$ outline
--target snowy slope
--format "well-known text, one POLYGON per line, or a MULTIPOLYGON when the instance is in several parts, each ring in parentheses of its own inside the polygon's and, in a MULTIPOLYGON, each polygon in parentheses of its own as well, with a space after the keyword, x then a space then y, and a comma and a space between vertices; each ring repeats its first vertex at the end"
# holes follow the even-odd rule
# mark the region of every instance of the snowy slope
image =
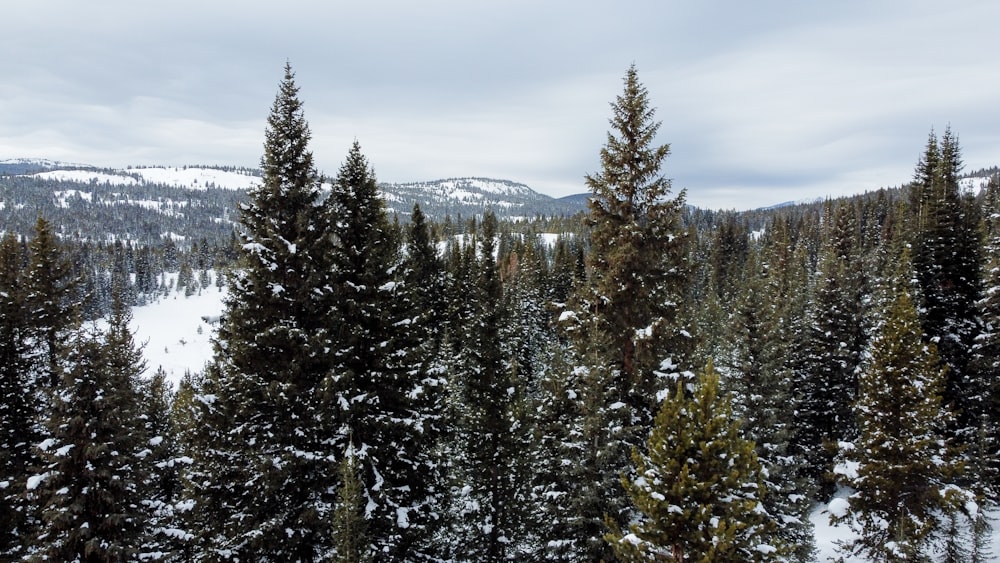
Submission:
POLYGON ((238 190, 247 190, 260 179, 249 171, 234 171, 203 167, 143 167, 124 170, 72 169, 56 169, 30 174, 36 178, 72 182, 103 184, 117 186, 131 186, 144 183, 164 185, 179 188, 201 190, 211 188, 238 190))

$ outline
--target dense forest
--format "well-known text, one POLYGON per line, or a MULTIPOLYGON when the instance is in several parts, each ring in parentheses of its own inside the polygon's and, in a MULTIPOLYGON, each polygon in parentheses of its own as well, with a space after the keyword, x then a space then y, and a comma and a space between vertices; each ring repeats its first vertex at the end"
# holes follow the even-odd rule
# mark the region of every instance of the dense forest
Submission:
POLYGON ((39 218, 26 238, 7 228, 0 247, 0 559, 37 561, 813 561, 816 553, 808 512, 820 501, 855 533, 842 552, 874 561, 989 561, 987 509, 996 504, 1000 464, 1000 179, 977 191, 961 188, 961 148, 953 131, 930 132, 909 185, 820 203, 749 212, 695 210, 663 173, 671 148, 656 143, 660 125, 633 65, 615 101, 599 170, 585 176, 591 195, 585 215, 511 222, 487 213, 460 221, 430 219, 417 204, 402 223, 388 212, 372 167, 356 141, 326 190, 309 148, 311 135, 291 68, 287 67, 267 122, 261 181, 241 204, 238 229, 178 245, 156 225, 143 240, 103 242, 72 236, 58 217, 39 218), (130 307, 180 287, 192 292, 211 283, 227 285, 228 295, 211 364, 171 388, 160 373, 149 374, 129 329, 130 307), (83 320, 106 317, 103 330, 83 320))

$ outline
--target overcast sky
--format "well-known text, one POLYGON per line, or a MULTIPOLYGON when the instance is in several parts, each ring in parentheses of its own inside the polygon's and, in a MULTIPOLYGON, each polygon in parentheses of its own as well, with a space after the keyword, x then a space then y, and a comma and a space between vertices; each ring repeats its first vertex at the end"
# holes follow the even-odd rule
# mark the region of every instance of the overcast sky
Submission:
POLYGON ((115 167, 138 164, 225 164, 257 166, 262 152, 264 124, 287 61, 291 61, 313 135, 312 148, 321 171, 334 175, 354 139, 359 140, 380 181, 404 182, 463 176, 511 179, 553 196, 585 192, 584 175, 597 171, 610 117, 609 103, 621 92, 625 70, 634 62, 662 124, 659 141, 672 146, 663 171, 695 206, 748 209, 791 200, 850 194, 908 182, 932 127, 940 133, 949 124, 958 135, 968 170, 1000 165, 1000 46, 996 38, 1000 1, 854 1, 496 1, 236 1, 34 0, 5 4, 0 42, 0 158, 33 157, 115 167))

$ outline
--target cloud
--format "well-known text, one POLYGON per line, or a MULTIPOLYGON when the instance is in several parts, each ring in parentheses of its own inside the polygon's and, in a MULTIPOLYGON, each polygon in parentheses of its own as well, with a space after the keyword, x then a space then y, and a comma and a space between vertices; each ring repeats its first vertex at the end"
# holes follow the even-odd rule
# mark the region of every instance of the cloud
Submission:
POLYGON ((816 3, 711 1, 695 4, 671 1, 470 3, 453 1, 348 3, 299 0, 265 6, 232 1, 146 4, 115 0, 87 4, 68 0, 36 0, 7 7, 0 63, 0 157, 41 156, 106 165, 212 163, 255 165, 261 156, 264 122, 287 59, 293 63, 313 133, 316 159, 325 172, 334 174, 354 137, 359 139, 381 180, 404 181, 463 175, 499 176, 557 195, 584 190, 583 175, 596 171, 611 109, 626 67, 634 61, 663 125, 659 141, 673 145, 664 171, 694 204, 712 207, 752 207, 787 200, 858 192, 908 181, 929 129, 950 126, 959 134, 970 168, 995 165, 1000 149, 995 101, 1000 95, 1000 82, 991 48, 1000 7, 991 2, 860 2, 816 3))

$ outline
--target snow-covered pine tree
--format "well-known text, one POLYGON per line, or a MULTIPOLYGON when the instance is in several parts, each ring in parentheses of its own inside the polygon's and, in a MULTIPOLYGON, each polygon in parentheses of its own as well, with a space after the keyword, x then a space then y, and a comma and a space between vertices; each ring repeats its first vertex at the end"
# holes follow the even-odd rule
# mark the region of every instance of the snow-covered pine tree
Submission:
POLYGON ((399 303, 401 275, 400 234, 389 221, 374 174, 356 141, 341 166, 325 206, 329 224, 335 225, 333 263, 336 300, 332 314, 337 323, 334 338, 336 365, 327 391, 340 410, 338 437, 350 440, 357 459, 367 501, 368 534, 374 555, 401 560, 419 557, 435 524, 438 495, 435 473, 433 420, 438 414, 423 410, 436 406, 421 401, 427 378, 420 365, 411 365, 407 357, 413 346, 423 345, 406 338, 415 313, 406 302, 399 303))
POLYGON ((373 559, 370 537, 367 532, 366 504, 364 485, 361 480, 356 457, 349 447, 347 452, 340 461, 338 493, 333 518, 333 554, 329 559, 329 563, 365 563, 373 559))
POLYGON ((572 539, 578 558, 593 560, 614 557, 602 539, 604 515, 610 515, 623 526, 629 521, 626 494, 613 484, 629 465, 629 449, 641 445, 651 426, 657 407, 657 398, 665 383, 654 372, 664 358, 671 358, 674 365, 684 365, 695 344, 686 328, 682 308, 688 282, 687 246, 680 222, 685 193, 670 199, 671 182, 660 172, 670 146, 654 144, 660 123, 653 120, 654 112, 634 65, 625 73, 623 93, 613 102, 607 143, 600 151, 602 170, 586 177, 593 196, 589 201, 591 232, 587 267, 588 279, 578 287, 561 317, 563 326, 569 327, 576 350, 573 357, 582 362, 570 370, 579 383, 580 421, 583 442, 591 444, 570 467, 579 467, 580 475, 566 476, 573 481, 579 535, 572 539))
POLYGON ((452 506, 448 517, 451 527, 446 540, 451 549, 450 557, 456 561, 496 562, 525 558, 523 539, 528 532, 526 525, 529 485, 525 476, 530 433, 526 427, 525 390, 509 337, 510 312, 507 308, 496 260, 497 220, 490 212, 482 221, 482 229, 467 246, 471 247, 468 273, 471 277, 468 294, 464 295, 466 315, 462 323, 451 325, 449 337, 458 339, 457 354, 448 362, 451 397, 449 408, 452 425, 450 472, 452 506))
POLYGON ((636 468, 634 477, 623 477, 622 481, 641 516, 625 530, 609 518, 611 532, 606 536, 620 561, 784 561, 785 548, 775 536, 777 522, 762 508, 762 500, 767 493, 753 443, 740 435, 740 422, 733 417, 730 400, 719 393, 719 377, 710 362, 692 385, 682 376, 661 406, 644 452, 637 449, 632 455, 636 468))
POLYGON ((982 320, 982 330, 973 349, 972 370, 980 376, 986 388, 986 399, 980 421, 979 437, 970 448, 970 455, 977 454, 970 462, 970 469, 978 469, 980 481, 995 500, 1000 494, 1000 176, 994 175, 986 186, 983 203, 985 226, 985 255, 989 257, 983 271, 984 289, 983 296, 978 305, 982 320))
POLYGON ((42 509, 43 526, 31 540, 30 557, 42 560, 77 561, 117 561, 136 560, 141 550, 148 513, 141 501, 141 483, 146 482, 140 455, 145 446, 140 440, 141 430, 137 425, 139 412, 136 379, 144 369, 141 353, 135 346, 128 325, 130 316, 126 305, 116 298, 107 333, 80 334, 74 337, 58 363, 66 367, 60 385, 55 391, 51 410, 45 424, 48 437, 37 446, 41 461, 40 472, 29 478, 27 484, 29 495, 42 509))
POLYGON ((0 559, 16 560, 22 554, 31 516, 29 506, 24 497, 25 482, 34 458, 31 447, 39 441, 37 423, 39 393, 34 392, 37 382, 31 369, 27 338, 29 324, 24 305, 24 273, 26 257, 16 236, 9 230, 0 240, 0 508, 0 559))
POLYGON ((957 415, 952 431, 965 442, 973 439, 985 409, 983 402, 986 386, 979 375, 968 368, 975 336, 980 333, 976 304, 982 295, 980 224, 975 208, 961 193, 958 177, 962 164, 958 141, 948 127, 939 144, 932 131, 923 156, 918 163, 914 182, 911 186, 910 211, 913 222, 913 265, 917 282, 917 301, 924 335, 937 345, 941 358, 949 368, 944 393, 944 401, 957 415))
POLYGON ((720 370, 725 376, 723 386, 731 393, 735 415, 741 422, 741 436, 753 442, 768 493, 763 500, 763 508, 782 523, 774 533, 789 549, 787 556, 788 561, 812 561, 815 549, 812 526, 808 517, 815 485, 806 475, 804 456, 791 450, 791 443, 796 434, 794 390, 794 370, 790 360, 795 354, 797 319, 802 317, 804 281, 790 294, 781 288, 789 286, 775 278, 795 277, 795 272, 804 272, 804 265, 797 261, 784 269, 766 269, 761 266, 757 250, 751 249, 745 262, 746 269, 741 295, 734 300, 729 335, 723 348, 729 351, 720 360, 720 370))
POLYGON ((200 534, 197 558, 300 562, 313 561, 330 547, 329 514, 337 481, 334 444, 333 408, 321 393, 334 367, 331 332, 332 288, 332 229, 323 208, 321 181, 308 146, 311 137, 290 65, 286 65, 285 73, 267 121, 261 183, 252 188, 241 216, 243 244, 240 264, 233 273, 225 311, 215 343, 215 356, 194 403, 200 410, 191 457, 197 462, 186 477, 190 499, 196 503, 192 532, 200 534))
POLYGON ((843 203, 834 208, 829 203, 825 209, 824 234, 808 315, 809 323, 805 337, 804 363, 795 386, 796 437, 794 450, 807 460, 809 477, 819 485, 822 498, 828 498, 834 491, 834 483, 829 477, 833 467, 833 453, 826 444, 853 439, 856 433, 852 408, 857 389, 857 373, 867 339, 864 294, 864 275, 856 246, 859 240, 858 227, 853 206, 843 203))
POLYGON ((183 528, 182 518, 177 508, 181 498, 180 470, 188 460, 180 454, 175 426, 171 414, 171 405, 175 396, 161 367, 151 377, 138 380, 139 412, 137 434, 142 448, 140 454, 146 480, 141 484, 142 502, 148 513, 149 517, 143 541, 143 553, 150 559, 162 561, 181 561, 183 549, 191 537, 183 528))
POLYGON ((29 244, 30 257, 25 281, 27 314, 31 324, 31 341, 34 348, 35 361, 40 375, 52 389, 61 383, 62 373, 58 361, 63 348, 80 321, 80 303, 76 290, 80 280, 73 274, 72 266, 66 258, 49 222, 40 216, 35 225, 34 237, 29 244))
POLYGON ((940 361, 935 344, 925 342, 909 284, 911 268, 908 252, 904 251, 890 301, 871 343, 867 359, 860 373, 858 395, 854 406, 859 432, 856 442, 842 442, 837 471, 855 491, 847 500, 831 507, 834 521, 847 523, 857 534, 856 539, 842 545, 843 551, 885 561, 913 561, 926 555, 932 535, 942 531, 948 515, 957 511, 970 496, 955 485, 962 466, 945 432, 953 416, 942 400, 947 369, 940 361))

